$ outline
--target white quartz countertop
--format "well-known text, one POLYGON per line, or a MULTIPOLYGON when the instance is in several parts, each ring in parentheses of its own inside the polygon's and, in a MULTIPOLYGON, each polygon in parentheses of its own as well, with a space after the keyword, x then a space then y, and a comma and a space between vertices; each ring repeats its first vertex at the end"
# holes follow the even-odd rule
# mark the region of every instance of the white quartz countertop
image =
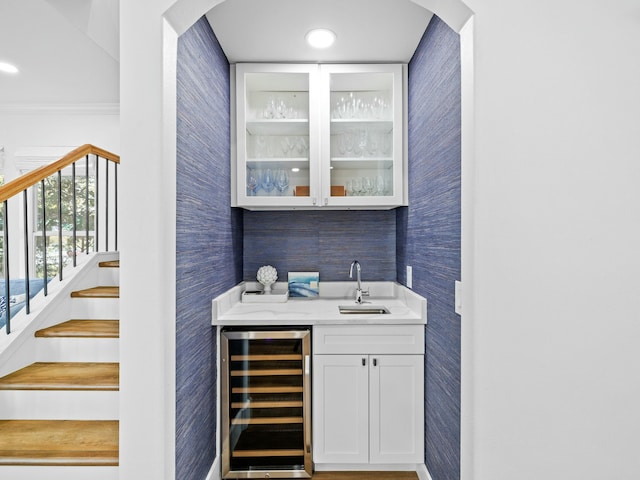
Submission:
MULTIPOLYGON (((355 306, 355 282, 320 282, 320 297, 310 299, 304 298, 289 298, 286 302, 242 303, 241 296, 243 291, 261 289, 260 285, 250 282, 243 282, 212 300, 212 326, 229 326, 330 325, 342 324, 346 325, 371 324, 383 325, 392 324, 426 324, 426 300, 411 290, 395 282, 362 282, 362 288, 370 291, 370 297, 364 299, 367 305, 385 306, 390 313, 386 314, 341 314, 338 307, 342 305, 355 306)), ((286 284, 276 284, 276 288, 286 289, 286 284)))

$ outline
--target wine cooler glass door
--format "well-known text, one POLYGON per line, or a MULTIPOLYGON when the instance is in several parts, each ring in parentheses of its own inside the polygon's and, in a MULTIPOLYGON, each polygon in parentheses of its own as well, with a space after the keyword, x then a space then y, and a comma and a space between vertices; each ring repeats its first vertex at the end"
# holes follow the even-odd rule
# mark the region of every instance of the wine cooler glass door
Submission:
POLYGON ((223 478, 264 478, 267 473, 274 478, 307 478, 311 476, 310 411, 309 393, 310 389, 310 330, 296 330, 292 331, 223 331, 221 338, 221 352, 223 380, 223 478))

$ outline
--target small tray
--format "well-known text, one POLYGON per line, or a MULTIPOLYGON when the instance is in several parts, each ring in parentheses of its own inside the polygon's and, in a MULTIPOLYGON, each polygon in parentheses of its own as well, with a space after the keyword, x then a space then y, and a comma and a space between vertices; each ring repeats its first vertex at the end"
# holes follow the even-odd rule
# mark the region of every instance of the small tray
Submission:
POLYGON ((243 292, 240 300, 244 303, 282 303, 287 302, 289 295, 288 290, 277 290, 273 289, 271 293, 267 294, 262 291, 254 290, 248 290, 243 292))

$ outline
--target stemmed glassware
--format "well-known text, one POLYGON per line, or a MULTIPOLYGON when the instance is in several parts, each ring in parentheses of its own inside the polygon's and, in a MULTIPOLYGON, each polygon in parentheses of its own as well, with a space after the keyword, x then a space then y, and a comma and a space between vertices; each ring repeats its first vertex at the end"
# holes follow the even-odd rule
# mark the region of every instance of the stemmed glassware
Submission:
POLYGON ((289 185, 289 177, 287 172, 284 168, 276 172, 275 183, 276 188, 281 196, 288 189, 289 185))
POLYGON ((345 185, 347 196, 384 196, 387 192, 387 184, 383 175, 378 175, 375 177, 358 177, 347 180, 345 185))
POLYGON ((375 185, 375 190, 377 195, 380 196, 384 195, 386 190, 385 181, 383 176, 379 174, 376 178, 375 185))
POLYGON ((261 185, 264 190, 268 193, 269 193, 274 189, 275 185, 275 181, 273 173, 271 169, 266 169, 263 173, 262 178, 261 185))
POLYGON ((248 169, 247 174, 247 187, 250 196, 255 196, 259 182, 258 177, 256 170, 252 169, 248 169))

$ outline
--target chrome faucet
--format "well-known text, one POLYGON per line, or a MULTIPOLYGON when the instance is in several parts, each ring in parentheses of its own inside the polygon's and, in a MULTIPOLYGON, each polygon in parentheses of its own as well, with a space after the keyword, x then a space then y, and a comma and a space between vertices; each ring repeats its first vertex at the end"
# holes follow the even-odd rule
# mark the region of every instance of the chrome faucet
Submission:
POLYGON ((353 271, 355 265, 356 272, 357 286, 355 296, 355 301, 358 305, 363 303, 363 296, 369 296, 369 291, 362 290, 361 285, 361 265, 357 260, 353 260, 350 266, 349 278, 353 279, 353 271))

